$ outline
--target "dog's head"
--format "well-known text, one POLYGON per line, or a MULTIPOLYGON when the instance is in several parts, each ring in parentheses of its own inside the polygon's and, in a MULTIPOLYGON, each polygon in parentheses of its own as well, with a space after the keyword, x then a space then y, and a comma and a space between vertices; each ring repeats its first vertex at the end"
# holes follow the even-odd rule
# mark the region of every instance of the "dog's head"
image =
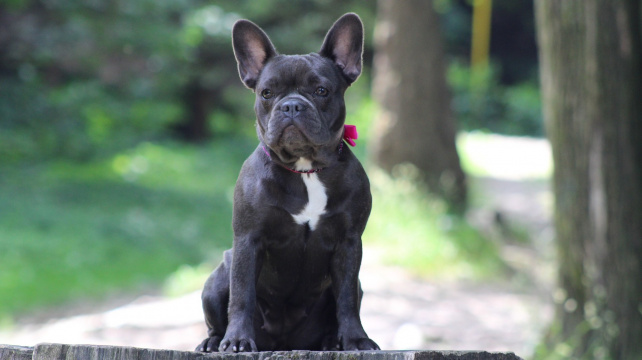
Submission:
POLYGON ((257 117, 257 132, 260 140, 285 164, 291 164, 300 158, 315 159, 321 162, 323 157, 335 152, 343 134, 345 115, 344 93, 347 87, 357 79, 361 73, 363 45, 363 25, 357 14, 349 13, 338 19, 328 32, 319 52, 306 55, 279 55, 264 31, 250 21, 240 20, 233 26, 233 46, 240 76, 244 84, 256 93, 255 110, 257 117))

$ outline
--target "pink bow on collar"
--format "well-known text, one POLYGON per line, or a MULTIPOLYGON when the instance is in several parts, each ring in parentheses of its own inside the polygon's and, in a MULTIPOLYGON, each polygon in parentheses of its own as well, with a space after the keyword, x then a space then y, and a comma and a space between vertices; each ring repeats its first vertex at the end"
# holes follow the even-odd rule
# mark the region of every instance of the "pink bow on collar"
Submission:
POLYGON ((357 130, 355 125, 344 125, 344 133, 343 137, 346 142, 352 147, 356 146, 356 144, 354 140, 358 139, 358 135, 357 130))

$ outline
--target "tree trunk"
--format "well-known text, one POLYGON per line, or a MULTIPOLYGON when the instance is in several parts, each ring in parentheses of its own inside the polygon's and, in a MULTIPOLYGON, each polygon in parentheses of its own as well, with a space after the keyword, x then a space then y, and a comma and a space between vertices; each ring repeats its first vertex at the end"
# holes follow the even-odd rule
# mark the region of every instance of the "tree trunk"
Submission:
POLYGON ((187 111, 187 115, 181 123, 177 124, 174 128, 176 131, 184 140, 197 143, 209 140, 212 136, 208 122, 208 117, 210 109, 210 99, 216 98, 215 91, 206 89, 196 81, 192 81, 185 88, 183 96, 183 101, 187 111))
POLYGON ((552 145, 554 162, 555 221, 560 265, 557 317, 561 323, 553 325, 551 335, 556 343, 565 342, 571 347, 556 347, 573 349, 573 355, 588 358, 642 359, 642 69, 641 12, 639 0, 540 0, 535 2, 540 52, 540 67, 547 132, 552 145))
POLYGON ((466 208, 466 179, 461 167, 455 144, 456 129, 451 109, 451 95, 446 83, 444 54, 438 17, 433 7, 433 1, 417 0, 396 1, 392 0, 380 0, 378 4, 378 18, 375 31, 375 47, 373 95, 381 107, 375 122, 374 132, 371 142, 372 156, 376 164, 391 173, 397 164, 410 163, 418 168, 430 190, 445 198, 457 212, 466 208))

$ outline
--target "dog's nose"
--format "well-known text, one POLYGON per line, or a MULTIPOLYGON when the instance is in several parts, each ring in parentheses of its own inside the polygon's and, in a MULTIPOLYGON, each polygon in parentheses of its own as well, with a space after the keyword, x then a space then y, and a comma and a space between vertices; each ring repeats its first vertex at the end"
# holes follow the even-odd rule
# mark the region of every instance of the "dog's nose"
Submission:
POLYGON ((298 116, 302 112, 306 110, 306 105, 302 101, 294 99, 285 101, 281 104, 280 109, 285 115, 292 118, 298 116))

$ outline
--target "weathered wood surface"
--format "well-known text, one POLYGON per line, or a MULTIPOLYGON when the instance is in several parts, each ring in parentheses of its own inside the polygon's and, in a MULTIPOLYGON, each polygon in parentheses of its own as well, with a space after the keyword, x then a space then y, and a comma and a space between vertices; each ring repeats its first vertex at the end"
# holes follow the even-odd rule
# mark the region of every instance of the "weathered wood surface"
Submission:
POLYGON ((33 348, 29 347, 16 346, 8 345, 4 345, 0 344, 0 360, 31 360, 33 353, 33 348))
POLYGON ((127 347, 87 345, 48 344, 44 343, 37 345, 33 348, 0 345, 0 360, 25 360, 29 359, 40 360, 205 360, 209 359, 226 360, 521 360, 521 358, 512 353, 494 353, 482 351, 373 351, 351 352, 325 352, 303 351, 246 353, 238 354, 223 354, 219 353, 205 354, 196 352, 148 349, 127 347))

